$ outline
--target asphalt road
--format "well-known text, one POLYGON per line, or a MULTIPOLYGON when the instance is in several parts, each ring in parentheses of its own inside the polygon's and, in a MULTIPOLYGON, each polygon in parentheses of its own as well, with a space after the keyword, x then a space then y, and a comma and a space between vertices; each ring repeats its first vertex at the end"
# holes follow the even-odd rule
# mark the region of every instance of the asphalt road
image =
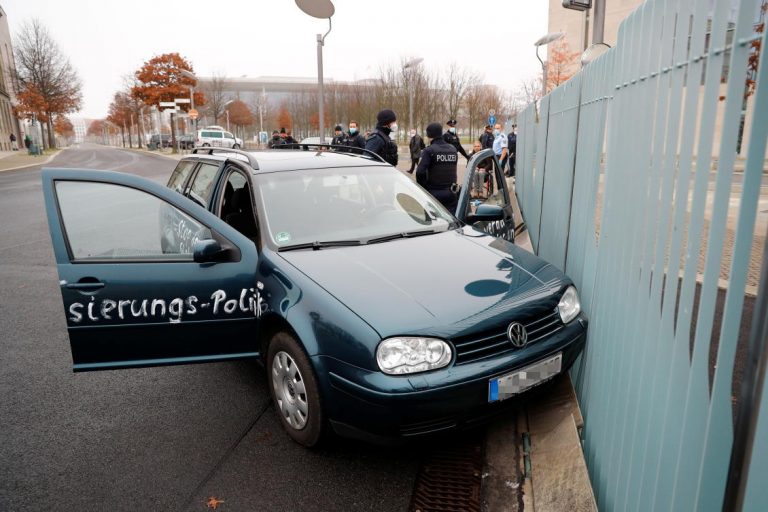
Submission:
MULTIPOLYGON (((41 191, 40 166, 0 174, 0 361, 0 510, 207 510, 206 501, 211 496, 224 501, 218 510, 406 510, 420 459, 419 447, 381 448, 345 440, 312 452, 287 439, 273 413, 263 370, 251 361, 73 374, 62 304, 41 191)), ((106 169, 132 173, 164 182, 176 163, 172 159, 84 144, 60 153, 47 167, 106 169)))

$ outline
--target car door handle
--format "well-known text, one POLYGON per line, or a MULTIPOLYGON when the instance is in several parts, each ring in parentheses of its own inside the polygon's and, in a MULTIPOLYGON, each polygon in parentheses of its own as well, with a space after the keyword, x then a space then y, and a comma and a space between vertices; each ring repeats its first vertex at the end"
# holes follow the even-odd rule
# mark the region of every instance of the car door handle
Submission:
POLYGON ((95 278, 89 277, 80 279, 77 283, 66 283, 65 288, 83 291, 94 291, 103 288, 105 285, 105 283, 99 281, 95 278))

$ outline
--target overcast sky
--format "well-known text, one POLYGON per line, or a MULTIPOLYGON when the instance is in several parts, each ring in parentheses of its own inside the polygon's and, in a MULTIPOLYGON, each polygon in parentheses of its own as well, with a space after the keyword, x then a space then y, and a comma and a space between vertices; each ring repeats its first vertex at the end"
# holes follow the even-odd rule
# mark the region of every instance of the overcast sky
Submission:
MULTIPOLYGON (((309 17, 297 7, 294 0, 207 1, 145 0, 12 0, 0 2, 6 13, 13 39, 24 22, 36 17, 46 26, 64 54, 68 56, 83 81, 83 106, 80 117, 104 118, 113 94, 123 86, 122 77, 132 73, 153 56, 176 51, 189 60, 200 77, 222 72, 228 76, 270 76, 317 77, 316 33, 327 31, 327 21, 309 17)), ((517 89, 521 80, 534 76, 540 68, 532 43, 546 33, 548 2, 544 0, 484 0, 477 2, 462 0, 333 0, 336 9, 332 31, 326 39, 324 51, 324 72, 326 79, 351 80, 377 76, 380 66, 398 63, 402 57, 423 57, 427 69, 441 69, 455 62, 481 73, 487 83, 498 85, 505 91, 517 89)))

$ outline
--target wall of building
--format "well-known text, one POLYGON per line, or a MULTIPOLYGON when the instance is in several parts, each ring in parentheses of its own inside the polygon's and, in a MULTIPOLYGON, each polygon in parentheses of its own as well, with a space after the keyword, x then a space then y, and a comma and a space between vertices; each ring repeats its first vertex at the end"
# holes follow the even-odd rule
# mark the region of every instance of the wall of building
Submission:
POLYGON ((9 138, 11 132, 15 134, 19 143, 22 139, 21 133, 18 123, 13 114, 12 106, 16 102, 13 90, 13 83, 12 78, 15 68, 15 64, 13 58, 12 42, 7 17, 5 12, 0 6, 0 150, 6 151, 11 149, 11 144, 9 138))
MULTIPOLYGON (((564 41, 568 44, 572 52, 582 52, 592 43, 594 20, 591 10, 587 13, 564 8, 561 0, 549 0, 549 9, 548 32, 561 32, 565 33, 564 41), (588 28, 586 21, 588 17, 588 28)), ((605 9, 604 42, 612 47, 616 45, 619 25, 629 14, 646 0, 602 0, 606 2, 605 9)), ((579 66, 577 61, 574 66, 579 66)))

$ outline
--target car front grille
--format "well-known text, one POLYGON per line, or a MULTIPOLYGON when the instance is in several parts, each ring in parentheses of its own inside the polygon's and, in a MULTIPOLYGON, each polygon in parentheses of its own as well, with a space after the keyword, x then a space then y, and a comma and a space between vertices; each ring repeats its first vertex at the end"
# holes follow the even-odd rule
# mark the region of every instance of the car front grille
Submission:
MULTIPOLYGON (((459 365, 493 357, 516 350, 507 337, 506 326, 502 330, 498 329, 477 334, 473 336, 457 338, 452 340, 456 351, 456 364, 459 365)), ((527 345, 530 345, 561 330, 563 325, 558 312, 556 308, 543 314, 526 319, 518 320, 524 325, 528 335, 527 345)))

